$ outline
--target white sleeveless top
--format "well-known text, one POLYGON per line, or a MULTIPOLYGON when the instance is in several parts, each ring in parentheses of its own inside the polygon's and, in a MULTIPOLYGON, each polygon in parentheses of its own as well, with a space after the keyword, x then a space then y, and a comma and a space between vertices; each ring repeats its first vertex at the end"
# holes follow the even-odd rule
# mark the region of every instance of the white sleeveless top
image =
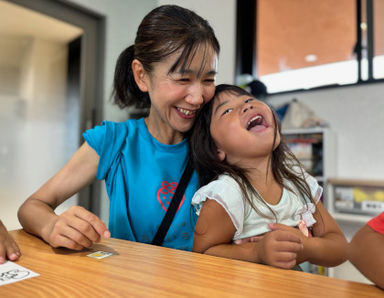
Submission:
MULTIPOLYGON (((198 216, 203 205, 207 198, 214 200, 224 208, 230 217, 236 230, 233 240, 241 239, 266 233, 270 230, 268 226, 269 223, 275 223, 275 219, 269 208, 259 201, 254 196, 250 196, 258 209, 264 214, 270 215, 272 218, 261 217, 251 206, 243 196, 240 188, 236 181, 228 175, 220 175, 218 179, 200 188, 194 195, 192 199, 192 204, 198 216)), ((292 183, 284 179, 284 184, 296 191, 293 192, 284 187, 281 198, 278 204, 272 205, 265 202, 277 215, 277 222, 289 226, 297 226, 302 219, 308 227, 312 226, 316 221, 312 215, 315 211, 315 205, 307 198, 307 204, 299 197, 299 193, 292 183)), ((316 204, 318 203, 321 197, 323 189, 318 184, 315 178, 305 172, 305 178, 310 188, 311 192, 316 204)))

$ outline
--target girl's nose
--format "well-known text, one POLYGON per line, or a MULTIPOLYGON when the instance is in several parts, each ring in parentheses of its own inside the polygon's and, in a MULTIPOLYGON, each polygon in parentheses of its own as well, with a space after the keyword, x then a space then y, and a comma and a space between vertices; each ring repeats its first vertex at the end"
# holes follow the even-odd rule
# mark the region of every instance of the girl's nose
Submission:
POLYGON ((250 104, 246 103, 243 108, 242 111, 244 113, 248 111, 249 110, 253 109, 253 108, 252 104, 250 104))

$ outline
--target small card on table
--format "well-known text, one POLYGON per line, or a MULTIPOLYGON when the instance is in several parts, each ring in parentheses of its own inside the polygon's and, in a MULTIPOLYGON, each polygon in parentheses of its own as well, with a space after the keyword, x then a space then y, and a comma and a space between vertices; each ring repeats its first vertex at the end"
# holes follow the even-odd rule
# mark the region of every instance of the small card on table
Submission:
POLYGON ((15 263, 11 261, 4 262, 6 263, 0 265, 0 286, 15 282, 22 281, 22 280, 38 276, 40 275, 36 273, 15 263))
POLYGON ((87 255, 89 257, 97 259, 102 259, 110 256, 114 254, 110 252, 101 251, 97 251, 87 255))

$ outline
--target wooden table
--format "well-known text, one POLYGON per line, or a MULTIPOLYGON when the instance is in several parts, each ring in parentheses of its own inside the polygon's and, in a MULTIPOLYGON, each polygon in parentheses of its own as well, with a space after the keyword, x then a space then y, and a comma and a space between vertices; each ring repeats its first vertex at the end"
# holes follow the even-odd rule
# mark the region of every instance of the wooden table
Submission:
POLYGON ((261 297, 373 297, 384 297, 384 292, 375 286, 330 278, 302 272, 274 268, 262 265, 176 250, 116 239, 104 240, 87 251, 75 252, 65 249, 54 249, 41 240, 20 230, 10 232, 22 250, 22 256, 18 264, 40 274, 39 276, 0 287, 0 297, 133 297, 234 297, 238 296, 261 297), (112 252, 116 254, 100 260, 87 257, 90 252, 99 250, 112 252))

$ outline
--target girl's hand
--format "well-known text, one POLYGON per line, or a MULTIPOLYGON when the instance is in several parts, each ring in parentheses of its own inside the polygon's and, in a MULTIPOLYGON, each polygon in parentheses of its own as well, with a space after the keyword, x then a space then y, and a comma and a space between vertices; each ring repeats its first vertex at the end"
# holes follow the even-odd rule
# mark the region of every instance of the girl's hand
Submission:
POLYGON ((50 224, 47 227, 43 232, 43 239, 54 247, 64 247, 76 250, 80 250, 86 247, 89 247, 100 240, 100 238, 110 238, 110 233, 104 223, 94 214, 79 206, 73 206, 59 216, 50 224))
POLYGON ((303 249, 303 244, 300 236, 293 231, 279 230, 274 230, 269 232, 263 236, 255 244, 257 248, 257 254, 259 257, 259 262, 273 266, 285 269, 289 269, 293 268, 296 264, 296 260, 298 255, 303 249))
POLYGON ((0 264, 3 264, 6 260, 7 259, 14 261, 18 259, 21 255, 20 250, 17 244, 8 232, 6 228, 0 220, 0 264))
POLYGON ((308 241, 311 241, 309 237, 305 236, 302 231, 298 228, 281 224, 269 224, 269 228, 273 231, 279 231, 283 232, 290 233, 297 235, 301 240, 303 248, 297 255, 296 261, 298 265, 299 264, 303 262, 308 260, 310 252, 309 243, 308 241))

